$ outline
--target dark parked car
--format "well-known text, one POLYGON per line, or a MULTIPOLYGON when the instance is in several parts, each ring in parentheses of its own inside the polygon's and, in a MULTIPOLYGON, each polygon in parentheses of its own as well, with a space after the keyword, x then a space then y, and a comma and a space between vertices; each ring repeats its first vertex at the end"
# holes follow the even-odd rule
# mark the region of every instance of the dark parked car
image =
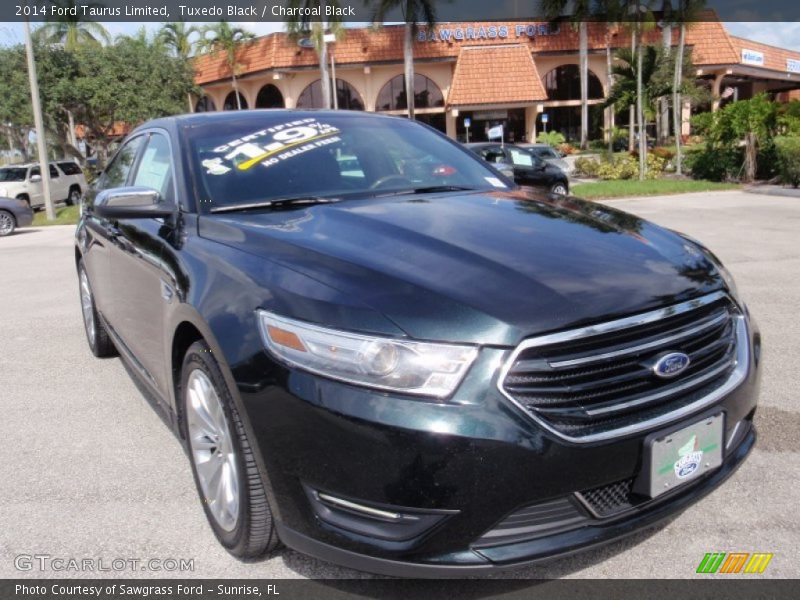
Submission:
POLYGON ((4 198, 0 197, 0 237, 8 236, 14 232, 17 227, 23 227, 31 224, 34 216, 33 211, 26 201, 18 199, 4 198))
POLYGON ((513 168, 514 180, 521 185, 537 187, 556 194, 565 195, 569 193, 569 184, 567 175, 563 170, 547 162, 528 149, 511 144, 503 144, 491 143, 475 143, 465 145, 472 151, 488 162, 497 165, 509 165, 513 168))
POLYGON ((88 193, 76 236, 75 256, 87 339, 95 356, 120 354, 157 401, 187 451, 204 511, 219 542, 238 558, 255 558, 283 543, 303 553, 368 571, 399 575, 430 576, 480 573, 550 558, 619 538, 673 516, 716 488, 741 464, 754 445, 760 336, 728 273, 709 251, 691 239, 610 207, 515 187, 461 146, 425 126, 400 118, 348 112, 244 111, 188 115, 149 122, 133 132, 88 193))

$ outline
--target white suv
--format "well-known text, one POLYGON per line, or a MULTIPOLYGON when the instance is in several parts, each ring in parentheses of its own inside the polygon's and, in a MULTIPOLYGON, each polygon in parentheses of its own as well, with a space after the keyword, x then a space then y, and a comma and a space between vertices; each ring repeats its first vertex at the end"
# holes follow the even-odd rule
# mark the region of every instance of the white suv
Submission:
MULTIPOLYGON (((44 205, 44 199, 40 168, 38 164, 29 164, 0 167, 0 197, 14 198, 26 201, 33 209, 44 205)), ((65 200, 67 205, 79 204, 82 193, 88 187, 82 168, 76 163, 68 161, 49 163, 51 196, 55 202, 65 200)))

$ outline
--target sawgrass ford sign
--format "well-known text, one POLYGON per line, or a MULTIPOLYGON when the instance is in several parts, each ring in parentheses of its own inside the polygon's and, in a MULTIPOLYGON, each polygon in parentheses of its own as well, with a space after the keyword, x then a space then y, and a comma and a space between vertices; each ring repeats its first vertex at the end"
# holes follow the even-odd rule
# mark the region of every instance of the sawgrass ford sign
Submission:
POLYGON ((531 23, 525 24, 521 23, 510 25, 496 25, 469 27, 439 27, 429 31, 424 29, 419 31, 417 39, 421 42, 455 42, 491 39, 506 39, 510 37, 521 38, 533 38, 537 36, 555 35, 559 33, 559 29, 546 23, 531 23))

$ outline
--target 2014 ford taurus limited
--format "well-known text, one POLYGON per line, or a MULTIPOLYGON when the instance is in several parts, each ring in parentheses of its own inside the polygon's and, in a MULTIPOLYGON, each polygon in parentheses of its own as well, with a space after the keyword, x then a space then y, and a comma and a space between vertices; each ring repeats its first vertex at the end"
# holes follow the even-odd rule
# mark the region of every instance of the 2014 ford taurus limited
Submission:
POLYGON ((244 560, 268 553, 280 542, 299 551, 358 569, 394 575, 435 576, 480 573, 550 558, 609 541, 674 515, 720 485, 742 463, 754 444, 760 336, 729 275, 714 255, 696 241, 620 211, 561 195, 543 196, 519 188, 469 151, 429 127, 399 118, 345 112, 247 111, 174 117, 143 124, 129 136, 87 195, 76 236, 75 257, 87 340, 95 356, 120 355, 167 415, 190 460, 203 511, 222 546, 244 560))

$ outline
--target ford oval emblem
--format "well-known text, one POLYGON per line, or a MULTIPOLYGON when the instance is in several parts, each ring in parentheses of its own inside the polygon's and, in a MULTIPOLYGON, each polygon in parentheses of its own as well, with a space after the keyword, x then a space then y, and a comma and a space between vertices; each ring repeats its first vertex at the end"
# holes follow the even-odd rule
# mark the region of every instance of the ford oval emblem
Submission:
POLYGON ((690 357, 684 353, 678 352, 673 352, 660 356, 652 368, 654 374, 661 378, 671 378, 677 376, 689 366, 690 362, 690 357))

